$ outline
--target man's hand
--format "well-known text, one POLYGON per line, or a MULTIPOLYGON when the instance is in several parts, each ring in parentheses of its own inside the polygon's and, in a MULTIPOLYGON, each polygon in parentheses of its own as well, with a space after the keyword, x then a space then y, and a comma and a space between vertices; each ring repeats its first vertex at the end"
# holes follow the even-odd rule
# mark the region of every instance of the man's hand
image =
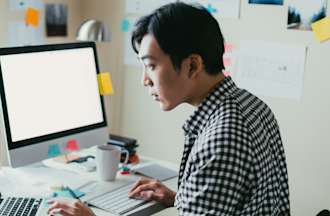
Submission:
POLYGON ((148 179, 144 178, 140 178, 135 184, 129 193, 129 197, 137 197, 141 198, 145 200, 153 200, 161 203, 167 207, 173 206, 175 198, 176 192, 173 191, 168 188, 159 181, 157 180, 148 179))
POLYGON ((80 201, 71 199, 55 199, 48 202, 51 206, 48 212, 49 215, 53 215, 72 216, 95 216, 91 209, 90 209, 84 204, 80 201))

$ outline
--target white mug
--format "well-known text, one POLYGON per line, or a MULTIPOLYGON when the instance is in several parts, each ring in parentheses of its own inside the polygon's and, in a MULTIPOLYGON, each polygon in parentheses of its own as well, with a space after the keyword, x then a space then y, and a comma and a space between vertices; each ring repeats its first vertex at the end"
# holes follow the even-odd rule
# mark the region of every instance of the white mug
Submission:
POLYGON ((105 144, 106 145, 101 145, 97 146, 96 153, 96 157, 97 173, 99 178, 104 181, 114 181, 119 167, 120 158, 122 152, 125 152, 126 156, 124 164, 128 163, 129 156, 129 152, 126 150, 118 146, 111 145, 105 144))

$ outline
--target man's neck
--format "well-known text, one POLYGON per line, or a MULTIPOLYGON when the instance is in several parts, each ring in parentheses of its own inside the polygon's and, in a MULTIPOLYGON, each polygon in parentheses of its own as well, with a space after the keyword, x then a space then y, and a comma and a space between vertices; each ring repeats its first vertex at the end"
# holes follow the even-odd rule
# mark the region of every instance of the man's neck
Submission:
POLYGON ((197 107, 197 106, 201 104, 204 99, 208 96, 210 92, 212 92, 217 85, 223 80, 224 80, 225 76, 221 72, 220 74, 213 76, 208 75, 208 74, 199 81, 198 87, 194 89, 193 96, 190 102, 190 104, 197 107))

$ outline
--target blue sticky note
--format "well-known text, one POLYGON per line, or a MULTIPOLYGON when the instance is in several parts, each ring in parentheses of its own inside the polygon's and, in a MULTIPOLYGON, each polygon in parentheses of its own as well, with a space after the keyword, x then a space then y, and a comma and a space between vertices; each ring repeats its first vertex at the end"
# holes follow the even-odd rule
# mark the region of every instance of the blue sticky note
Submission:
POLYGON ((57 144, 51 144, 53 145, 49 145, 48 148, 48 157, 55 157, 61 155, 61 153, 60 146, 57 144))
POLYGON ((130 24, 129 20, 125 19, 121 22, 121 28, 122 32, 128 32, 130 28, 130 24))
POLYGON ((217 13, 217 9, 215 8, 210 4, 208 4, 207 8, 205 9, 207 9, 209 13, 214 14, 212 13, 217 13))

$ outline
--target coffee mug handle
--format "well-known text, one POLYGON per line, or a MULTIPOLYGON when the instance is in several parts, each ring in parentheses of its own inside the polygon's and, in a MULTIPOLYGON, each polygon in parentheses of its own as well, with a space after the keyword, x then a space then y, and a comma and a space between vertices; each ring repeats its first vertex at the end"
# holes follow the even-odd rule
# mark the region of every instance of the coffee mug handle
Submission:
POLYGON ((126 154, 125 161, 124 159, 123 165, 127 165, 129 158, 129 154, 128 150, 127 150, 123 148, 122 147, 121 152, 122 152, 126 154))

